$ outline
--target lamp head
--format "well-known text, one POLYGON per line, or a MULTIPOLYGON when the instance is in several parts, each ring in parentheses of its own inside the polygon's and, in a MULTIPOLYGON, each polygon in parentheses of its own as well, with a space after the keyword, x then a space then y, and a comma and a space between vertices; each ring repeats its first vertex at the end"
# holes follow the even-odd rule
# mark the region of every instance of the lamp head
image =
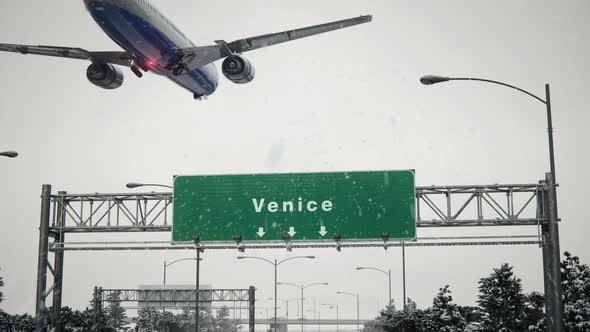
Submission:
POLYGON ((420 78, 420 82, 425 85, 432 85, 437 83, 449 81, 451 78, 449 77, 433 75, 427 75, 420 78))
POLYGON ((139 183, 135 183, 131 182, 126 184, 126 187, 130 189, 136 188, 144 186, 144 184, 139 183))
POLYGON ((364 267, 356 267, 356 270, 360 270, 365 269, 364 267))
POLYGON ((6 152, 1 152, 0 155, 3 156, 10 158, 16 158, 18 155, 19 154, 15 151, 4 151, 6 152))

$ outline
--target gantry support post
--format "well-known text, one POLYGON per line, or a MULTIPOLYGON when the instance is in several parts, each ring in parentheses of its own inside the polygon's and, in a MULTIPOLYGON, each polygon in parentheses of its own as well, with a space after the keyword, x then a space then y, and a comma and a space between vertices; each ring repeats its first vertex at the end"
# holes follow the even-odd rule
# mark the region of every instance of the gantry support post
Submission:
POLYGON ((256 302, 255 295, 255 287, 250 285, 249 290, 249 332, 254 332, 255 330, 255 300, 256 302))
MULTIPOLYGON (((62 332, 63 328, 61 320, 62 294, 63 290, 64 258, 64 250, 58 250, 55 252, 54 263, 54 284, 55 286, 53 292, 53 315, 55 319, 54 325, 55 329, 55 332, 62 332)), ((55 235, 55 243, 65 243, 65 235, 62 229, 65 225, 65 219, 66 215, 65 210, 65 203, 62 196, 68 193, 64 191, 59 191, 58 194, 60 198, 54 206, 56 209, 56 215, 57 221, 55 226, 59 229, 55 235)), ((62 244, 58 244, 58 249, 61 248, 62 244)))
POLYGON ((36 325, 35 332, 41 332, 45 331, 46 300, 47 273, 48 263, 48 245, 49 237, 50 215, 51 193, 51 185, 47 184, 42 185, 41 206, 39 236, 38 259, 37 281, 36 304, 36 325))

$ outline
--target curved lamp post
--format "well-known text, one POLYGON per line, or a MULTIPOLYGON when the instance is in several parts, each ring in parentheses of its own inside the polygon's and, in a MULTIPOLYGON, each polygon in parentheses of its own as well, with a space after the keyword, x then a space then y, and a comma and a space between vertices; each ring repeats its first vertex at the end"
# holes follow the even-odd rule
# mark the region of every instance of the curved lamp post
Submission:
POLYGON ((304 303, 304 297, 303 292, 305 288, 316 285, 328 285, 328 283, 313 283, 305 285, 298 285, 293 283, 289 283, 279 282, 278 285, 288 285, 296 287, 300 289, 301 291, 301 331, 303 332, 304 324, 303 326, 304 320, 304 311, 303 307, 304 303))
MULTIPOLYGON (((182 258, 184 259, 180 259, 170 262, 171 263, 166 263, 166 261, 164 261, 163 274, 163 285, 166 285, 166 275, 167 267, 177 262, 189 260, 200 261, 203 259, 199 258, 182 258)), ((197 281, 198 279, 198 274, 199 272, 198 263, 196 267, 197 281)), ((198 297, 196 300, 196 308, 198 305, 198 297)), ((196 289, 198 290, 198 286, 197 284, 196 289)), ((197 292, 198 294, 198 291, 195 291, 197 292)), ((197 309, 196 309, 197 311, 199 310, 197 309)))
POLYGON ((255 256, 238 256, 237 259, 255 259, 264 261, 274 266, 274 331, 277 332, 277 283, 277 271, 278 265, 290 260, 302 258, 313 259, 316 257, 314 256, 296 256, 285 259, 281 261, 277 261, 277 259, 274 259, 274 262, 267 259, 255 256))
POLYGON ((10 158, 16 158, 18 155, 19 154, 15 151, 3 151, 5 152, 0 152, 0 156, 2 156, 10 158))
MULTIPOLYGON (((298 298, 286 299, 282 299, 278 298, 276 299, 285 303, 285 314, 287 322, 289 318, 289 304, 291 301, 295 301, 299 299, 298 298)), ((267 298, 267 300, 274 300, 274 298, 267 298)))
POLYGON ((132 189, 142 187, 147 187, 145 186, 152 187, 162 187, 172 189, 174 188, 171 186, 159 184, 155 184, 139 183, 129 182, 131 183, 127 183, 126 186, 127 188, 132 189))
POLYGON ((553 133, 550 92, 550 88, 549 84, 545 84, 545 100, 527 91, 509 84, 493 80, 479 78, 459 77, 451 77, 432 75, 427 75, 420 78, 420 82, 425 85, 431 85, 443 82, 452 81, 479 81, 508 87, 523 93, 533 98, 542 103, 546 106, 546 112, 548 132, 550 175, 546 176, 547 184, 549 188, 548 207, 548 225, 542 225, 543 237, 543 252, 545 293, 547 298, 546 305, 546 314, 548 329, 550 331, 564 331, 562 290, 561 281, 559 231, 558 220, 558 212, 556 198, 556 178, 554 152, 553 133))
MULTIPOLYGON (((391 305, 392 303, 391 290, 391 269, 387 270, 389 271, 387 272, 378 268, 370 267, 356 267, 356 270, 374 270, 383 273, 388 276, 389 296, 389 300, 388 305, 391 305)), ((403 296, 405 300, 405 289, 403 296)))
POLYGON ((359 295, 358 293, 342 292, 336 292, 336 294, 343 295, 349 295, 355 297, 356 297, 357 307, 357 331, 360 332, 360 320, 359 307, 360 309, 359 295))
MULTIPOLYGON (((191 260, 196 261, 197 259, 195 258, 182 258, 184 259, 180 259, 170 262, 171 263, 166 263, 166 261, 164 261, 163 276, 163 285, 166 285, 166 275, 167 267, 175 263, 182 261, 191 260)), ((202 260, 203 259, 198 259, 200 260, 202 260)))

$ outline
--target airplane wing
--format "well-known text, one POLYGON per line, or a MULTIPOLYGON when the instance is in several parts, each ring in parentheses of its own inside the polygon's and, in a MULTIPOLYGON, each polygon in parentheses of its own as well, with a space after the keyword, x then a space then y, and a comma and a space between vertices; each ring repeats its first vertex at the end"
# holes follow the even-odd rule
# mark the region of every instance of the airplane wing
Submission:
POLYGON ((126 52, 92 52, 79 48, 48 46, 19 45, 13 44, 0 44, 0 51, 14 52, 24 54, 30 54, 68 58, 86 60, 99 63, 110 63, 125 66, 131 66, 131 60, 126 52))
POLYGON ((263 35, 238 40, 228 43, 221 41, 215 41, 217 45, 182 49, 181 58, 186 69, 191 70, 198 68, 236 53, 241 53, 278 44, 327 32, 369 22, 373 19, 371 15, 357 17, 298 29, 263 35))

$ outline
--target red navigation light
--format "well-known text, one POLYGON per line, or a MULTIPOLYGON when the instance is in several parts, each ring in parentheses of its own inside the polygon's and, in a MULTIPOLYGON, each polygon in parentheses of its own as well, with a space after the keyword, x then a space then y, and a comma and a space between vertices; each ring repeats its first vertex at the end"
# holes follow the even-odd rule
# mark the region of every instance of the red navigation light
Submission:
POLYGON ((156 66, 156 62, 152 60, 149 60, 146 62, 148 67, 150 68, 154 68, 156 66))

